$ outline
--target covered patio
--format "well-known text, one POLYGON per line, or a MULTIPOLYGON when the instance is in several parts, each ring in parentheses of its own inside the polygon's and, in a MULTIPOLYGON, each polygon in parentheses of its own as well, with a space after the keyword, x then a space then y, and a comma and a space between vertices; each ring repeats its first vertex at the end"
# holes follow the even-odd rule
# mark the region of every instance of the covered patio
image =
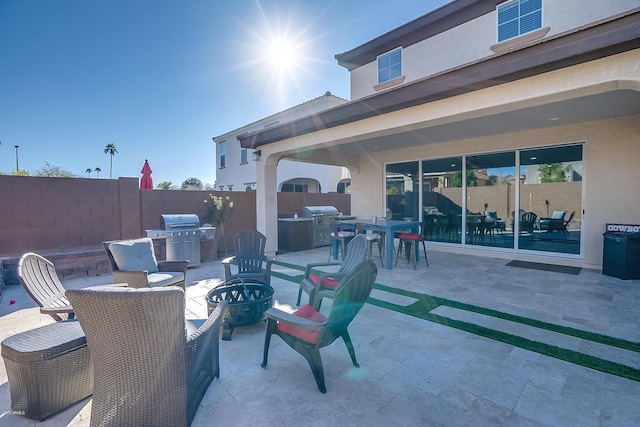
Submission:
MULTIPOLYGON (((638 115, 640 111, 640 76, 638 72, 638 8, 624 14, 563 33, 519 49, 488 56, 403 83, 386 90, 371 91, 343 105, 310 116, 237 137, 242 147, 261 151, 257 167, 257 228, 269 238, 271 252, 277 252, 275 198, 277 165, 282 159, 347 167, 351 172, 352 214, 359 218, 382 217, 424 219, 424 212, 434 206, 466 225, 473 215, 493 213, 514 233, 493 241, 477 242, 472 236, 451 242, 443 239, 432 244, 455 253, 473 253, 492 256, 525 257, 532 261, 548 262, 595 269, 602 268, 602 235, 607 223, 637 224, 637 208, 626 194, 633 194, 638 184, 635 161, 638 151, 638 115), (560 239, 532 239, 533 229, 520 220, 512 221, 520 210, 535 212, 534 222, 549 217, 556 208, 575 213, 570 228, 578 238, 571 242, 560 239), (539 178, 540 170, 550 165, 561 165, 570 177, 552 183, 539 178)), ((375 57, 387 49, 402 45, 411 29, 402 27, 335 57, 340 64, 352 72, 352 92, 357 81, 355 71, 375 66, 375 57)))
MULTIPOLYGON (((208 426, 215 422, 238 426, 272 426, 293 423, 307 425, 448 425, 518 425, 553 426, 640 425, 640 409, 637 404, 640 386, 640 280, 626 281, 603 275, 598 270, 578 269, 563 273, 550 271, 507 266, 507 260, 494 257, 455 255, 429 248, 429 268, 420 263, 416 271, 402 258, 394 270, 379 268, 375 288, 368 302, 349 328, 361 369, 353 368, 344 345, 339 341, 321 351, 325 369, 327 394, 320 394, 306 361, 276 337, 272 341, 268 368, 260 368, 264 336, 264 323, 235 329, 231 341, 220 342, 221 374, 208 388, 192 426, 208 426)), ((327 247, 276 256, 271 283, 278 303, 295 305, 300 275, 307 262, 327 261, 327 247)), ((49 316, 41 315, 22 287, 12 286, 6 289, 0 301, 0 338, 53 321, 49 316)), ((92 400, 88 398, 40 423, 10 413, 9 389, 3 365, 0 383, 0 419, 5 425, 88 426, 92 400)), ((187 278, 187 317, 206 317, 205 294, 225 277, 219 260, 190 269, 187 278)), ((97 277, 64 281, 65 288, 75 288, 110 283, 111 274, 97 277)), ((322 312, 331 307, 329 299, 323 305, 322 312)))

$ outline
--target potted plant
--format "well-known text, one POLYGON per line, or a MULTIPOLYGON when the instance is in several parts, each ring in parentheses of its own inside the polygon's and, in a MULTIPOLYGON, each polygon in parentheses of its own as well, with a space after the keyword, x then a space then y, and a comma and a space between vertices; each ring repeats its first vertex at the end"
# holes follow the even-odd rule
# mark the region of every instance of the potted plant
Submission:
POLYGON ((224 249, 225 256, 227 255, 227 251, 224 232, 223 223, 234 210, 233 203, 228 196, 226 197, 216 196, 209 194, 210 200, 203 201, 207 204, 207 209, 206 220, 213 225, 219 228, 224 249))

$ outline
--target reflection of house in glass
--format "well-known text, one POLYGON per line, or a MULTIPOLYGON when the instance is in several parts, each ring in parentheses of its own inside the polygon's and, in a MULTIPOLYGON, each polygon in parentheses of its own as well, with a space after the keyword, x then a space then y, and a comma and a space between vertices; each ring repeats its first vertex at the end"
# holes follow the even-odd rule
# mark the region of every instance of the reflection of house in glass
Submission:
POLYGON ((582 193, 582 144, 574 144, 567 146, 466 156, 465 169, 461 168, 463 158, 452 158, 399 163, 387 165, 387 213, 394 219, 417 218, 420 213, 413 189, 418 187, 416 170, 421 169, 422 207, 422 217, 429 216, 430 228, 430 238, 435 241, 507 248, 512 248, 517 245, 531 246, 536 239, 546 239, 536 244, 536 250, 574 253, 579 250, 580 234, 580 210, 582 193), (570 239, 564 238, 564 244, 547 244, 550 237, 556 239, 561 236, 541 235, 540 220, 549 216, 555 208, 575 213, 568 227, 570 239), (516 180, 516 158, 520 165, 520 179, 516 180), (517 193, 521 195, 517 204, 517 193))

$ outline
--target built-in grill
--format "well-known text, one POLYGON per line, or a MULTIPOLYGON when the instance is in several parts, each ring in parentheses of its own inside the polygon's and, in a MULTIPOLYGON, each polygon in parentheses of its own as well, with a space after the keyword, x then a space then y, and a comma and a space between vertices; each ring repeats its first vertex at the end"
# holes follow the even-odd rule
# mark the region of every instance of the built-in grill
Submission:
POLYGON ((333 206, 304 206, 301 212, 301 216, 304 218, 312 218, 313 239, 313 247, 325 246, 331 244, 331 234, 335 225, 334 220, 339 218, 339 211, 333 206))
POLYGON ((166 239, 166 260, 170 261, 185 260, 190 260, 189 266, 201 265, 200 242, 201 239, 211 239, 215 238, 215 227, 207 226, 200 227, 200 222, 199 217, 195 214, 162 214, 160 220, 165 229, 151 230, 146 230, 147 236, 153 239, 166 239))

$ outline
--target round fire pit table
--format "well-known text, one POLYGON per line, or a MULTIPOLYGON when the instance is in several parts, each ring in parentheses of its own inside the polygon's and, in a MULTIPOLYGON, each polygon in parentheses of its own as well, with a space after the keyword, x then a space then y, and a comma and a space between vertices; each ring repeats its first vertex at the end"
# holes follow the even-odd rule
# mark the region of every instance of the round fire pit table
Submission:
POLYGON ((272 287, 256 279, 250 279, 234 278, 219 285, 207 293, 206 298, 208 305, 209 314, 217 307, 218 303, 224 300, 229 301, 223 313, 222 323, 223 329, 222 340, 230 340, 234 327, 244 326, 256 323, 264 319, 264 312, 273 306, 273 297, 274 291, 272 287))

